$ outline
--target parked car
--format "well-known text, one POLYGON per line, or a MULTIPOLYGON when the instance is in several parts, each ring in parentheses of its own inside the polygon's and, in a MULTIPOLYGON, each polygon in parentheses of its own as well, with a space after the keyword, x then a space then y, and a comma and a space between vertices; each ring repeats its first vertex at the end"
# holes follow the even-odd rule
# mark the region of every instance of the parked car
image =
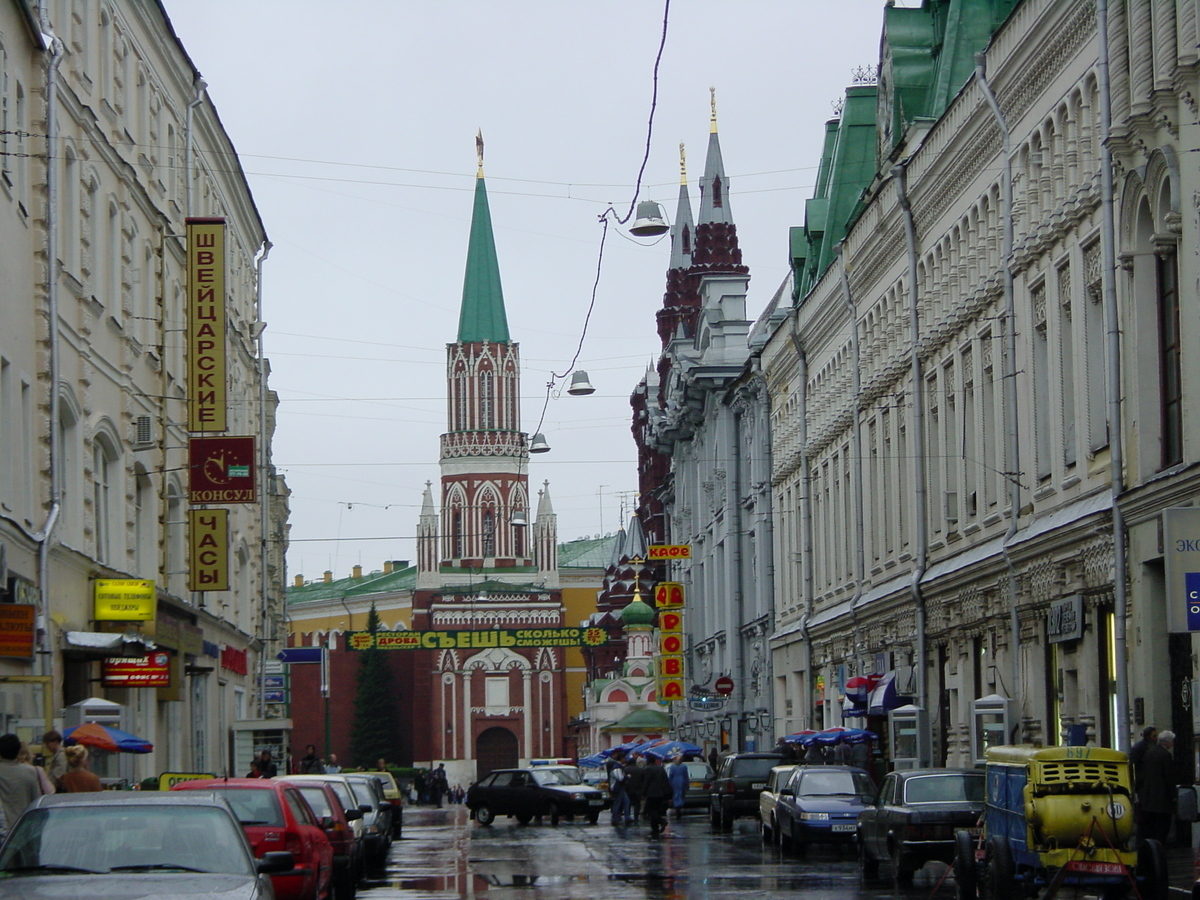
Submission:
POLYGON ((881 861, 891 861, 896 881, 907 882, 926 862, 937 860, 951 865, 955 855, 955 832, 961 829, 978 836, 986 798, 985 772, 975 769, 915 769, 893 772, 886 776, 876 797, 874 805, 863 810, 858 817, 857 834, 863 876, 876 877, 881 861))
POLYGON ((355 881, 360 881, 365 875, 367 856, 366 833, 362 810, 359 807, 359 801, 350 782, 342 774, 287 775, 287 780, 300 785, 309 782, 318 782, 330 784, 347 814, 347 818, 353 833, 356 847, 355 858, 355 881))
POLYGON ((393 838, 399 838, 402 834, 403 808, 403 793, 391 772, 377 770, 366 773, 376 778, 381 784, 386 801, 393 807, 391 817, 393 838))
POLYGON ((313 811, 330 842, 333 852, 333 890, 334 900, 353 900, 357 892, 357 885, 362 868, 357 856, 361 849, 351 825, 351 819, 361 819, 362 813, 356 808, 345 809, 333 785, 327 782, 310 780, 296 783, 298 789, 313 811))
POLYGON ((515 817, 521 825, 527 824, 536 816, 549 816, 552 825, 557 825, 563 816, 582 815, 591 825, 596 823, 605 803, 604 794, 596 787, 580 782, 582 777, 574 767, 547 767, 495 770, 468 789, 465 801, 472 817, 485 826, 490 825, 499 814, 515 817))
POLYGON ((381 784, 371 773, 343 773, 343 777, 349 782, 363 814, 365 845, 368 864, 378 865, 384 863, 392 841, 392 806, 384 796, 381 784))
POLYGON ((270 852, 289 851, 294 858, 294 869, 272 874, 272 882, 277 900, 328 900, 332 884, 333 849, 323 829, 296 785, 280 779, 237 778, 233 779, 201 779, 182 782, 171 788, 172 792, 205 791, 223 799, 232 809, 249 840, 255 856, 261 858, 270 852))
POLYGON ((0 899, 9 900, 37 897, 154 897, 169 900, 273 900, 270 874, 292 870, 294 862, 291 852, 269 852, 257 861, 229 805, 209 792, 188 793, 99 792, 43 795, 29 807, 14 825, 0 852, 0 899))
POLYGON ((684 798, 684 808, 707 808, 709 804, 709 796, 715 776, 713 769, 707 762, 701 760, 685 762, 689 773, 689 786, 684 798))
POLYGON ((764 843, 779 843, 779 831, 777 825, 776 808, 780 791, 784 786, 797 764, 788 764, 773 767, 770 771, 766 785, 759 795, 759 821, 761 837, 764 843))
POLYGON ((759 793, 765 788, 771 768, 784 762, 779 753, 759 752, 736 752, 725 755, 721 760, 708 795, 710 819, 713 826, 728 830, 737 816, 758 816, 759 793))
POLYGON ((815 842, 853 845, 856 839, 857 822, 860 814, 874 799, 877 790, 869 775, 863 770, 848 766, 826 765, 797 765, 780 791, 776 807, 776 816, 781 845, 790 847, 796 852, 801 852, 807 844, 815 842))

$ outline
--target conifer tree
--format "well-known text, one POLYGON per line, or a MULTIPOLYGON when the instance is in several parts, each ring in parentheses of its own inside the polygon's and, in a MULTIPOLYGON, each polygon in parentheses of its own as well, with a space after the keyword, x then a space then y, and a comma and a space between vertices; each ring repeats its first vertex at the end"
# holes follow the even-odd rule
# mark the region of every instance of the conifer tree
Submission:
MULTIPOLYGON (((351 752, 354 764, 363 768, 373 768, 380 757, 394 763, 397 759, 398 740, 396 707, 391 684, 391 672, 384 651, 373 646, 361 653, 360 666, 358 674, 353 727, 351 733, 351 752)), ((367 629, 373 637, 380 629, 380 622, 374 603, 369 612, 367 629)))

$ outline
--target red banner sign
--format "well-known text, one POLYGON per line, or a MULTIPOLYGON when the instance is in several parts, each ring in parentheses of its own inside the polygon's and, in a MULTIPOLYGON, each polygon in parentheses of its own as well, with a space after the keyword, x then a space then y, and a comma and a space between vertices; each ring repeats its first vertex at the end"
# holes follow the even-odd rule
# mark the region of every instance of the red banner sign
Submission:
POLYGON ((34 638, 35 606, 30 604, 4 603, 0 605, 0 657, 29 659, 34 655, 34 638))
POLYGON ((159 651, 144 657, 124 658, 109 658, 104 661, 102 676, 104 685, 110 687, 170 687, 170 656, 167 652, 159 651))

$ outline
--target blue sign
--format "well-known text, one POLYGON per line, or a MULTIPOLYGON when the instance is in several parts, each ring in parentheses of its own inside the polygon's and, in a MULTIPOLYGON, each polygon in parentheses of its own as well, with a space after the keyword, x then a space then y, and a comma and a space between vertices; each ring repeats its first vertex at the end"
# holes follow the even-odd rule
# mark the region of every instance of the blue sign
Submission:
POLYGON ((286 648, 277 654, 277 658, 286 664, 307 663, 321 663, 323 647, 300 647, 286 648))
POLYGON ((1200 630, 1200 572, 1187 572, 1185 576, 1185 582, 1187 602, 1187 623, 1189 631, 1195 631, 1200 630))
POLYGON ((263 690, 263 701, 267 703, 282 703, 287 702, 287 692, 284 690, 263 690))

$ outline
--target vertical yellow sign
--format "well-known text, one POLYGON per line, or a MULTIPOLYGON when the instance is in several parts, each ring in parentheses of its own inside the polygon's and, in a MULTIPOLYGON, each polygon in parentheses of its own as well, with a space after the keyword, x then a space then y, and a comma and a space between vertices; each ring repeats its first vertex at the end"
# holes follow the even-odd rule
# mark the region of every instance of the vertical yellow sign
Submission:
POLYGON ((190 591, 221 591, 229 589, 229 567, 228 510, 215 508, 189 510, 189 555, 190 559, 189 586, 190 591))
POLYGON ((190 432, 222 432, 227 429, 225 271, 225 220, 221 218, 189 218, 186 223, 187 245, 187 335, 188 356, 187 383, 189 417, 188 427, 190 432))

